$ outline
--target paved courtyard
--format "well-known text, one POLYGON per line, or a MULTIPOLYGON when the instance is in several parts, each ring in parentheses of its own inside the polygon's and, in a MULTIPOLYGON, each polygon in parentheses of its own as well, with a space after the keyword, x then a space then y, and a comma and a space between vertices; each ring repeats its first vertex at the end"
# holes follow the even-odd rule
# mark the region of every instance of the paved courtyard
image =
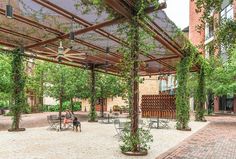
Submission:
POLYGON ((211 122, 205 127, 177 146, 171 149, 165 153, 158 157, 158 159, 162 158, 165 159, 221 159, 236 159, 236 116, 217 116, 215 117, 208 117, 207 120, 211 122))
MULTIPOLYGON (((154 142, 151 144, 151 148, 147 156, 141 157, 129 157, 122 154, 119 147, 120 143, 117 137, 115 137, 116 132, 113 124, 89 123, 85 121, 82 121, 82 132, 74 132, 71 130, 59 132, 47 130, 48 125, 47 127, 28 128, 23 132, 14 132, 0 131, 0 141, 1 145, 0 152, 0 159, 66 159, 64 158, 72 159, 153 159, 165 152, 172 147, 177 145, 190 136, 194 133, 201 129, 209 123, 203 123, 191 121, 190 124, 192 131, 188 132, 182 132, 175 129, 175 122, 170 122, 170 129, 152 129, 151 132, 154 138, 154 142)), ((26 121, 29 120, 33 121, 32 117, 27 116, 23 118, 26 125, 26 121)), ((48 114, 37 114, 37 117, 48 114)), ((46 115, 43 119, 46 120, 46 115)))

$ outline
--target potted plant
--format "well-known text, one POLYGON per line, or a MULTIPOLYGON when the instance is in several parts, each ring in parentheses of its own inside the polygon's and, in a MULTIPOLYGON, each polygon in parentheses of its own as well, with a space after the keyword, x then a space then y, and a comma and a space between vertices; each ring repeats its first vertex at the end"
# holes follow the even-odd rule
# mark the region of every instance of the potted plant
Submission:
POLYGON ((120 146, 120 148, 123 154, 131 156, 144 156, 148 154, 148 149, 150 149, 150 147, 148 143, 153 142, 153 137, 150 133, 150 130, 147 130, 143 128, 138 128, 137 135, 131 135, 131 132, 129 127, 125 127, 124 131, 123 129, 123 134, 121 137, 122 142, 123 142, 120 146), (134 145, 138 145, 137 147, 134 145))

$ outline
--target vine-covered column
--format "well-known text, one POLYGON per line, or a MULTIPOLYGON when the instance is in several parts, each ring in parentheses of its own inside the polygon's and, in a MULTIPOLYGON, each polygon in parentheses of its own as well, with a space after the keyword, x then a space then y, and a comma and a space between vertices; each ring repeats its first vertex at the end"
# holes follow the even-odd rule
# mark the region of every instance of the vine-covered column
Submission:
POLYGON ((95 108, 96 96, 95 81, 96 80, 95 77, 95 65, 93 64, 91 64, 90 68, 91 66, 91 100, 90 98, 91 102, 90 100, 91 103, 89 117, 89 121, 93 122, 96 121, 96 112, 95 108))
POLYGON ((198 76, 198 84, 197 91, 195 99, 196 106, 195 110, 196 108, 195 120, 198 121, 203 121, 205 120, 204 117, 205 110, 204 105, 206 100, 206 96, 205 79, 205 71, 203 66, 201 66, 198 76))
POLYGON ((189 110, 190 112, 189 101, 189 95, 188 88, 187 83, 188 85, 189 68, 191 64, 190 59, 187 55, 186 57, 182 58, 180 62, 177 67, 177 79, 178 85, 176 93, 176 118, 177 122, 176 127, 181 130, 189 129, 188 125, 190 117, 189 110))
POLYGON ((12 124, 11 129, 8 130, 11 131, 20 131, 25 130, 24 128, 20 128, 20 123, 21 113, 22 113, 25 102, 25 93, 24 91, 25 83, 24 68, 23 57, 21 54, 20 48, 11 52, 13 53, 12 58, 12 102, 11 111, 13 115, 12 120, 12 124))
MULTIPOLYGON (((132 18, 131 23, 131 46, 131 57, 132 61, 131 80, 131 84, 132 88, 131 95, 132 98, 131 103, 132 108, 131 111, 131 135, 136 138, 139 139, 138 134, 138 114, 139 98, 138 93, 139 89, 138 72, 138 66, 139 48, 139 29, 137 13, 134 13, 135 16, 132 18)), ((135 143, 134 142, 133 149, 134 147, 133 151, 138 151, 137 144, 135 143)))

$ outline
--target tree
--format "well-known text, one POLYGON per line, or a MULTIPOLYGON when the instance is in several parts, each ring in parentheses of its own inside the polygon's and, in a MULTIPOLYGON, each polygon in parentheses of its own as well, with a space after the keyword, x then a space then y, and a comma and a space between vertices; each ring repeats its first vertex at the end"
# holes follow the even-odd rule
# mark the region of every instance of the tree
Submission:
POLYGON ((27 92, 28 91, 32 91, 36 96, 39 100, 39 105, 42 106, 44 105, 43 100, 44 95, 45 91, 45 87, 48 79, 49 70, 51 70, 47 67, 51 66, 46 62, 44 62, 39 60, 35 60, 35 61, 32 65, 30 69, 32 69, 32 73, 28 73, 27 75, 28 77, 26 83, 27 92))
POLYGON ((107 75, 102 73, 98 73, 97 75, 96 82, 96 98, 98 99, 102 99, 103 102, 102 103, 101 114, 103 118, 104 101, 103 100, 105 99, 114 97, 119 96, 123 96, 125 92, 125 82, 119 77, 118 77, 111 75, 107 75))
POLYGON ((235 94, 236 90, 236 52, 236 48, 231 48, 232 50, 230 54, 232 54, 231 55, 228 60, 228 61, 221 65, 211 69, 212 71, 208 73, 208 80, 207 82, 208 86, 207 88, 213 91, 215 95, 220 96, 231 94, 235 94))
POLYGON ((0 84, 0 108, 1 106, 1 105, 5 107, 8 106, 11 99, 11 58, 8 53, 7 55, 6 52, 0 52, 0 84))

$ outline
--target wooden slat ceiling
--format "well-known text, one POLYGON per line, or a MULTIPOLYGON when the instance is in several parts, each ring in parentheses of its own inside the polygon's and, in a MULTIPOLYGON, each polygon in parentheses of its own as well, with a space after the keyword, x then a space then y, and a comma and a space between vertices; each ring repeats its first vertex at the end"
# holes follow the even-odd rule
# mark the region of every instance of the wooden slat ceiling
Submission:
MULTIPOLYGON (((57 50, 61 41, 66 52, 61 63, 67 65, 84 68, 92 63, 98 65, 107 64, 106 67, 99 67, 98 70, 115 74, 119 74, 120 70, 117 65, 122 60, 122 53, 118 52, 122 45, 129 48, 125 35, 121 35, 118 31, 118 25, 122 24, 126 26, 132 16, 133 4, 132 0, 105 0, 106 4, 118 14, 117 18, 110 19, 108 14, 104 11, 98 15, 94 8, 86 13, 84 13, 85 7, 81 6, 79 0, 11 0, 14 10, 14 19, 9 19, 5 17, 5 7, 9 0, 2 0, 0 3, 0 44, 10 49, 20 47, 24 47, 25 52, 25 56, 47 61, 58 63, 57 50), (69 34, 73 27, 76 39, 72 42, 69 38, 69 34), (109 47, 109 53, 105 50, 109 47)), ((166 8, 166 3, 162 3, 157 10, 151 6, 145 10, 149 15, 146 19, 140 20, 140 26, 145 30, 151 31, 153 36, 147 39, 147 43, 153 43, 156 48, 148 53, 141 51, 140 60, 147 64, 140 67, 140 75, 147 75, 169 73, 174 73, 176 70, 176 65, 183 55, 181 48, 183 45, 180 41, 175 41, 173 37, 177 29, 175 25, 166 15, 162 9, 166 8)))

